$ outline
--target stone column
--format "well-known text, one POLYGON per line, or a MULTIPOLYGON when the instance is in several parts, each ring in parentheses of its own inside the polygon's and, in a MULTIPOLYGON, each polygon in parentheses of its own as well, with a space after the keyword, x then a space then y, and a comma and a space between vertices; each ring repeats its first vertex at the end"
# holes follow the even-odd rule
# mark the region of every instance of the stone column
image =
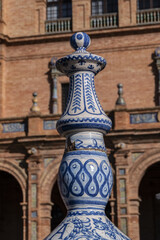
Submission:
POLYGON ((130 236, 132 240, 140 240, 140 236, 139 219, 139 214, 140 214, 139 212, 140 198, 135 196, 135 198, 130 198, 129 203, 129 217, 130 215, 129 222, 129 228, 130 236))
POLYGON ((128 226, 129 219, 128 210, 128 197, 129 195, 127 187, 128 179, 128 155, 129 153, 127 149, 126 148, 126 144, 122 142, 115 144, 115 147, 117 150, 114 156, 115 158, 116 171, 116 175, 117 197, 117 214, 118 226, 124 233, 129 235, 130 237, 128 226))
POLYGON ((51 113, 56 114, 58 113, 57 92, 57 79, 59 76, 63 76, 63 74, 57 70, 55 63, 56 63, 56 59, 54 56, 51 60, 50 64, 49 64, 51 76, 51 113))
POLYGON ((39 238, 39 233, 38 229, 39 225, 39 211, 38 213, 39 205, 39 173, 40 169, 41 155, 40 157, 36 148, 31 148, 28 152, 30 155, 27 161, 28 165, 28 187, 29 185, 28 194, 28 240, 38 240, 39 238))
POLYGON ((51 229, 51 212, 53 205, 53 203, 51 202, 41 202, 40 207, 41 223, 41 234, 40 239, 42 239, 50 233, 51 229))
POLYGON ((115 210, 116 199, 114 197, 113 189, 112 191, 111 196, 109 200, 111 208, 111 214, 110 212, 112 222, 115 224, 116 224, 115 217, 115 213, 116 215, 115 210))
POLYGON ((157 102, 157 105, 160 105, 160 47, 159 47, 157 48, 156 48, 155 52, 155 56, 156 64, 158 72, 158 80, 156 90, 157 97, 156 95, 157 102))
POLYGON ((26 213, 27 209, 27 202, 21 202, 20 204, 22 207, 23 216, 22 214, 23 224, 23 240, 27 240, 27 221, 26 223, 27 219, 26 213))

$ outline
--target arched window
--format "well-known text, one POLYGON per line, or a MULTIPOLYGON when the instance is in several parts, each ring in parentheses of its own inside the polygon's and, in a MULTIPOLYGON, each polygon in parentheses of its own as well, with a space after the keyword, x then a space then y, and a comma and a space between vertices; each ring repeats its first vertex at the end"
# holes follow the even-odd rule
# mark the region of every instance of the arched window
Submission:
POLYGON ((71 0, 47 0, 47 20, 52 21, 50 20, 54 20, 60 18, 67 18, 72 16, 72 5, 71 0))
POLYGON ((101 15, 107 13, 116 13, 118 10, 118 0, 92 0, 92 16, 97 15, 101 15))
POLYGON ((149 9, 156 8, 160 8, 160 0, 138 0, 137 4, 138 6, 138 10, 149 9))

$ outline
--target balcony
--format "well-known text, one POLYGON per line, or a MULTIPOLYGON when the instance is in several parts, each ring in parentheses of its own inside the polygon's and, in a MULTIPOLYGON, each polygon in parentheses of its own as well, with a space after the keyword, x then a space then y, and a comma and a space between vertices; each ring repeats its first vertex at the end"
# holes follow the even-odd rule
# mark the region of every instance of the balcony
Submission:
POLYGON ((61 18, 59 19, 58 19, 50 21, 46 21, 45 24, 45 32, 48 33, 57 33, 66 32, 70 32, 72 28, 72 19, 70 18, 61 18))
POLYGON ((160 8, 156 9, 155 9, 139 10, 137 13, 137 24, 140 25, 151 24, 160 23, 160 8))
POLYGON ((159 106, 157 107, 141 109, 116 109, 114 112, 114 119, 112 119, 114 127, 113 129, 116 130, 120 130, 124 131, 125 130, 142 131, 146 130, 151 131, 160 131, 160 108, 159 106))
POLYGON ((91 28, 94 29, 112 28, 114 28, 118 26, 118 14, 116 13, 108 13, 110 14, 106 14, 94 16, 91 17, 91 28))

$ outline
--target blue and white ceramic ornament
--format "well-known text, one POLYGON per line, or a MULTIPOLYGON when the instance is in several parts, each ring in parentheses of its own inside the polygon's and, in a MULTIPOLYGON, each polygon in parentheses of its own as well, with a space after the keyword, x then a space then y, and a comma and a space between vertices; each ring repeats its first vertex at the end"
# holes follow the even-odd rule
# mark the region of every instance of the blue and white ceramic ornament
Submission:
POLYGON ((99 102, 95 91, 94 76, 105 67, 106 63, 104 58, 85 51, 90 44, 90 38, 86 33, 78 32, 71 37, 71 45, 76 51, 72 54, 58 60, 56 64, 58 70, 66 74, 70 79, 70 86, 68 100, 66 109, 57 123, 57 129, 60 134, 66 137, 66 146, 62 161, 59 169, 58 180, 59 188, 60 192, 68 211, 66 218, 61 223, 45 240, 57 240, 59 239, 68 240, 129 240, 130 239, 117 229, 111 221, 105 216, 105 208, 111 193, 113 181, 111 167, 107 158, 103 135, 110 130, 112 123, 103 110, 99 102))

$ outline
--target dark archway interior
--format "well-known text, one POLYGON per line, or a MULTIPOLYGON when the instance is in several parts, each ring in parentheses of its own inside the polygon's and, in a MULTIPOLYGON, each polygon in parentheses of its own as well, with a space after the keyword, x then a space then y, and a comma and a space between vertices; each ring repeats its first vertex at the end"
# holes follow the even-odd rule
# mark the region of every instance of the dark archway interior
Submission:
POLYGON ((140 240, 159 240, 160 238, 160 162, 159 162, 149 167, 144 176, 141 182, 139 190, 139 195, 141 199, 140 206, 140 240))
POLYGON ((22 192, 19 184, 15 178, 11 175, 6 172, 2 171, 0 171, 0 239, 3 240, 11 240, 9 239, 22 240, 23 238, 23 232, 22 211, 22 207, 20 206, 20 202, 22 202, 22 192))
POLYGON ((51 215, 52 219, 51 220, 51 230, 52 230, 60 224, 60 223, 65 217, 67 213, 67 211, 62 199, 59 192, 57 181, 56 181, 52 189, 51 197, 51 201, 53 204, 51 215))

